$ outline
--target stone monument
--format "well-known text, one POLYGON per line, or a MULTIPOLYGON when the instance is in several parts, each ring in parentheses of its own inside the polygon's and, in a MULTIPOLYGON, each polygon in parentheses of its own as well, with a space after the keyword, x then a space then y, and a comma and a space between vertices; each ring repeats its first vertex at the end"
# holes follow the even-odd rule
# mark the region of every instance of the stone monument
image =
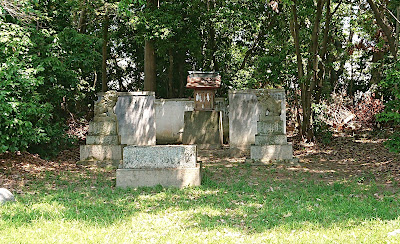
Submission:
POLYGON ((251 159, 255 161, 267 162, 274 161, 278 161, 293 160, 293 153, 292 144, 287 142, 287 137, 285 131, 285 123, 281 118, 281 105, 282 101, 278 100, 271 96, 267 90, 259 90, 255 92, 261 111, 257 125, 257 133, 255 136, 255 144, 251 146, 250 151, 251 159))
POLYGON ((112 166, 116 167, 121 163, 122 157, 121 141, 118 132, 118 121, 114 109, 118 99, 118 95, 116 91, 107 91, 99 102, 95 102, 94 109, 94 119, 89 124, 89 131, 86 140, 86 145, 82 145, 80 148, 80 161, 84 163, 94 163, 103 166, 112 166))
POLYGON ((124 147, 123 152, 123 162, 116 173, 116 187, 136 187, 161 185, 166 187, 171 186, 182 188, 188 186, 197 186, 201 184, 200 164, 197 163, 197 149, 196 145, 167 145, 145 146, 136 146, 133 145, 124 147))

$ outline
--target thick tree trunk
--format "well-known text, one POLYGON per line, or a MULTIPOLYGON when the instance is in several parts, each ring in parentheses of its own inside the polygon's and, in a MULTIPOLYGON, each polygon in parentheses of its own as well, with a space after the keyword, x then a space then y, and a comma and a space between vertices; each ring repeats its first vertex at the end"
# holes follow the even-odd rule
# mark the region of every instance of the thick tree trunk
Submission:
POLYGON ((154 45, 154 41, 152 40, 147 40, 145 43, 145 54, 144 73, 145 77, 144 78, 144 90, 147 91, 156 91, 156 62, 154 45))
POLYGON ((106 13, 104 17, 103 26, 103 36, 102 55, 102 91, 105 92, 108 90, 108 86, 107 71, 108 48, 108 38, 109 20, 108 11, 106 11, 106 13))
MULTIPOLYGON (((156 91, 156 57, 154 45, 154 40, 146 40, 145 43, 145 50, 144 71, 144 90, 147 91, 156 91)), ((153 0, 147 0, 148 7, 153 10, 156 6, 157 1, 153 0)))

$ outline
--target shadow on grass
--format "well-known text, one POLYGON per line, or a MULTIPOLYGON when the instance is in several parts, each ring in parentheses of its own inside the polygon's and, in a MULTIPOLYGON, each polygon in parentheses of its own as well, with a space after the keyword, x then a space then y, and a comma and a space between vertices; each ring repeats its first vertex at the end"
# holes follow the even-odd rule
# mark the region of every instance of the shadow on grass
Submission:
POLYGON ((349 226, 373 219, 394 220, 400 215, 399 195, 377 195, 378 187, 374 185, 358 185, 354 183, 337 183, 331 184, 306 180, 302 173, 292 175, 292 179, 277 181, 270 177, 277 171, 267 168, 257 169, 238 164, 230 168, 220 169, 231 176, 221 180, 206 168, 204 172, 202 186, 182 189, 157 187, 152 188, 124 189, 115 188, 115 180, 102 172, 94 172, 78 176, 67 173, 56 176, 48 175, 34 187, 31 194, 17 196, 18 203, 0 208, 1 220, 12 226, 18 227, 27 224, 33 224, 38 220, 49 220, 78 221, 86 224, 106 227, 142 214, 162 215, 169 212, 187 212, 190 217, 186 220, 188 228, 209 228, 227 227, 246 232, 262 232, 275 227, 283 227, 291 229, 299 229, 306 225, 328 228, 334 226, 349 226), (249 183, 251 177, 253 184, 249 183))

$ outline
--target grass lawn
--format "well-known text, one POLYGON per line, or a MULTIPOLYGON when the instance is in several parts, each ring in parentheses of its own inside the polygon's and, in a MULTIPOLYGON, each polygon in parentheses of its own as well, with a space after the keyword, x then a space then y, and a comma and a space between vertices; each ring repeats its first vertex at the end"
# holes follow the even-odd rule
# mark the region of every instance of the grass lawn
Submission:
POLYGON ((0 206, 0 243, 400 243, 400 235, 392 231, 400 229, 400 196, 397 185, 389 189, 372 181, 360 183, 360 178, 333 181, 317 180, 310 172, 294 171, 274 166, 249 166, 244 163, 210 164, 205 163, 202 186, 183 189, 156 187, 152 188, 122 189, 115 188, 115 170, 82 167, 78 170, 54 171, 44 170, 35 175, 26 175, 21 178, 27 182, 16 195, 17 202, 0 206))

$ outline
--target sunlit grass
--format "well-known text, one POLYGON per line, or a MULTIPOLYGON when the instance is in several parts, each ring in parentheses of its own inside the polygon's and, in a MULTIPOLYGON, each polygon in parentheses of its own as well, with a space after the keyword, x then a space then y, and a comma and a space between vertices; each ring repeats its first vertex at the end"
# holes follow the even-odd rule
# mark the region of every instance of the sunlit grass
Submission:
POLYGON ((231 168, 220 167, 216 172, 205 169, 202 186, 182 189, 157 187, 133 189, 123 189, 115 188, 115 179, 109 177, 111 171, 89 170, 80 173, 62 172, 58 174, 45 174, 22 190, 22 194, 16 194, 17 202, 0 206, 0 243, 336 243, 400 243, 400 235, 390 234, 395 230, 400 229, 400 194, 386 191, 380 186, 373 183, 361 184, 347 181, 332 183, 312 181, 305 172, 296 173, 262 167, 257 168, 238 164, 231 168), (285 179, 276 180, 272 176, 277 173, 289 176, 285 179))

